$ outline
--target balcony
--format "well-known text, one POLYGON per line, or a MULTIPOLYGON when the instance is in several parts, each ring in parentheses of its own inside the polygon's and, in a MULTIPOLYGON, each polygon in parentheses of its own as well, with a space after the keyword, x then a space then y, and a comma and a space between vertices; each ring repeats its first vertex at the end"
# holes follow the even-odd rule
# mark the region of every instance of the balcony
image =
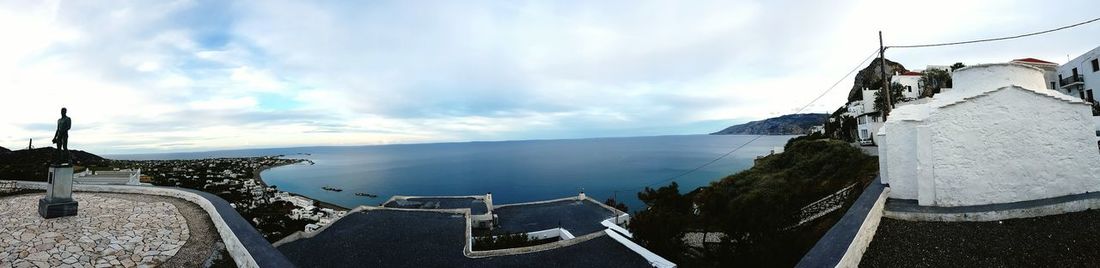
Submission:
POLYGON ((1061 88, 1065 88, 1078 85, 1083 85, 1084 83, 1083 78, 1082 76, 1078 74, 1079 75, 1075 75, 1068 77, 1062 78, 1060 81, 1061 88))

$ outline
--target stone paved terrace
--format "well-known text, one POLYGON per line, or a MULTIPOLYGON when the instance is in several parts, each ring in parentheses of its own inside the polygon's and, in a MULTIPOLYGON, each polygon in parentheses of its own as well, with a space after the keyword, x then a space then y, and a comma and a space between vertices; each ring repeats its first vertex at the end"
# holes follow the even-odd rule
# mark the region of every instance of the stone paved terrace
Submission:
POLYGON ((350 214, 310 238, 304 238, 281 245, 277 248, 299 267, 651 267, 647 260, 606 235, 565 247, 525 254, 478 258, 469 258, 464 255, 466 219, 460 214, 420 211, 366 210, 350 214))
POLYGON ((467 208, 471 209, 471 214, 476 215, 484 214, 488 211, 487 204, 481 200, 470 197, 417 197, 415 198, 399 199, 388 202, 383 205, 384 207, 399 208, 426 209, 452 209, 467 208))
POLYGON ((493 229, 492 233, 496 234, 505 233, 521 233, 538 231, 561 227, 569 231, 576 237, 606 229, 600 222, 609 218, 615 217, 615 213, 600 205, 590 200, 562 200, 544 203, 508 205, 499 206, 493 210, 499 217, 499 227, 493 229))
POLYGON ((41 193, 0 197, 0 267, 124 267, 147 266, 191 267, 200 266, 215 252, 215 243, 221 241, 207 214, 194 204, 180 199, 157 196, 130 194, 92 193, 75 193, 73 197, 80 202, 79 215, 52 219, 43 219, 37 213, 38 199, 42 197, 41 193))

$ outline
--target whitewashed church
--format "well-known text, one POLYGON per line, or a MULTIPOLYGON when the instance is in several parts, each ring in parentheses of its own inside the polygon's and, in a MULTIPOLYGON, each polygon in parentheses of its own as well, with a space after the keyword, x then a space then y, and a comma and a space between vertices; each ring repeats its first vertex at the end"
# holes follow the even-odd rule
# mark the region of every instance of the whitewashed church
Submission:
POLYGON ((1100 157, 1090 105, 1084 101, 1047 89, 1043 71, 1035 67, 1012 63, 967 66, 952 73, 953 88, 928 99, 923 99, 914 104, 897 107, 877 134, 879 143, 880 174, 883 183, 890 186, 889 198, 917 200, 919 205, 949 207, 1017 202, 1100 191, 1100 157))

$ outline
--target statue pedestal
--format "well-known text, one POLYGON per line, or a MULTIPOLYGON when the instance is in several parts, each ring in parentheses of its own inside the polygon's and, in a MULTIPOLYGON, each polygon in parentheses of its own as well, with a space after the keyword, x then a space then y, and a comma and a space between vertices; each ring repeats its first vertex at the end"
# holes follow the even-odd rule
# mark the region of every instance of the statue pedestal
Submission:
POLYGON ((68 164, 50 165, 47 191, 46 196, 40 199, 38 209, 40 216, 47 219, 52 218, 77 215, 78 203, 72 199, 72 183, 73 167, 68 164))

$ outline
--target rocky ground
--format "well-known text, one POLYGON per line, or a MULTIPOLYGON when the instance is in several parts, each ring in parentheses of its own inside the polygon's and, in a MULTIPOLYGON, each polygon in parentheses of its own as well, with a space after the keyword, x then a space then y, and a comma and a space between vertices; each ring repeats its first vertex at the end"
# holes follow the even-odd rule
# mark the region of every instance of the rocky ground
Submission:
POLYGON ((37 215, 37 200, 42 194, 27 194, 0 198, 0 267, 89 267, 178 266, 199 266, 214 252, 213 245, 217 240, 205 213, 197 214, 196 208, 177 208, 186 201, 164 197, 137 195, 94 193, 77 193, 73 196, 80 204, 79 215, 46 220, 37 215), (205 224, 199 223, 199 219, 205 219, 205 224))
POLYGON ((1044 217, 985 222, 912 222, 883 218, 871 244, 861 260, 860 267, 1100 267, 1100 258, 1096 254, 1100 249, 1100 227, 1094 223, 1100 222, 1100 210, 1085 211, 1044 217))

